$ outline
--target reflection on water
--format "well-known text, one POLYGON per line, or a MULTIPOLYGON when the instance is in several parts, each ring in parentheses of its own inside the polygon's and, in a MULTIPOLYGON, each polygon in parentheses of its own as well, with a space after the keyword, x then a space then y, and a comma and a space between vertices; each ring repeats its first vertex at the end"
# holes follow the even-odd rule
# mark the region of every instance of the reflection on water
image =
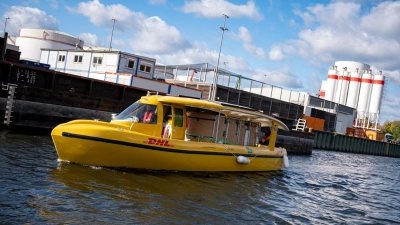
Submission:
MULTIPOLYGON (((238 191, 237 186, 241 183, 245 183, 251 187, 258 186, 261 190, 265 188, 260 183, 267 183, 284 175, 284 171, 260 174, 231 174, 215 173, 211 174, 199 173, 144 172, 123 172, 107 169, 91 168, 62 162, 52 172, 51 183, 62 183, 64 187, 62 191, 68 201, 68 205, 79 205, 75 210, 84 211, 86 215, 91 214, 94 218, 99 212, 112 218, 116 217, 123 221, 130 222, 134 221, 138 222, 163 223, 186 222, 191 221, 199 223, 209 222, 208 219, 217 213, 219 217, 212 219, 216 221, 254 221, 254 216, 238 213, 238 218, 232 215, 237 207, 244 206, 243 210, 253 210, 246 207, 247 198, 256 195, 258 191, 244 186, 238 191), (94 200, 103 204, 93 204, 94 200), (124 218, 127 213, 130 217, 124 218)), ((272 192, 268 193, 264 192, 264 195, 271 195, 272 192)))
POLYGON ((224 223, 247 224, 273 223, 282 224, 330 224, 334 223, 363 224, 377 224, 400 223, 399 202, 399 159, 316 150, 312 156, 289 156, 291 167, 282 171, 261 173, 196 173, 124 171, 78 165, 57 161, 57 156, 50 137, 46 135, 29 135, 0 133, 0 212, 1 222, 15 224, 27 223, 40 224, 44 223, 103 224, 124 224, 128 223, 149 224, 220 224, 224 223))

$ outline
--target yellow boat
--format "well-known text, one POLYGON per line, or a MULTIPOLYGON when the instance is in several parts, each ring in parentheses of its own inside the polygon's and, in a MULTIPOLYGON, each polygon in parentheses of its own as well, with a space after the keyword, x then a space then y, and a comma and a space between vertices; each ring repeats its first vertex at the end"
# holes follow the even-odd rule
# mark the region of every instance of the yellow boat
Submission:
POLYGON ((76 120, 59 125, 53 129, 51 135, 60 160, 75 163, 94 166, 131 168, 153 170, 188 171, 229 172, 263 171, 278 170, 289 165, 286 149, 275 147, 278 128, 288 130, 287 125, 275 118, 247 108, 236 107, 218 102, 172 96, 148 95, 142 97, 114 118, 109 122, 90 120, 76 120), (270 127, 271 133, 269 146, 259 146, 258 141, 261 127, 270 127))

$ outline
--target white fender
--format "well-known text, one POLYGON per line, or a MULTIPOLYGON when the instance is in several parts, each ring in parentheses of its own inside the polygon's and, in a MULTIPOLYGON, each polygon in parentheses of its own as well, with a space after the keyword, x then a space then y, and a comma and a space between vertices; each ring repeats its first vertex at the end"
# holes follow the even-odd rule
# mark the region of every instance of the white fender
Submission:
POLYGON ((283 163, 285 168, 288 168, 289 166, 289 161, 287 155, 284 155, 283 158, 283 163))
POLYGON ((237 158, 237 162, 241 164, 249 164, 250 162, 250 161, 247 157, 243 156, 238 156, 237 158))

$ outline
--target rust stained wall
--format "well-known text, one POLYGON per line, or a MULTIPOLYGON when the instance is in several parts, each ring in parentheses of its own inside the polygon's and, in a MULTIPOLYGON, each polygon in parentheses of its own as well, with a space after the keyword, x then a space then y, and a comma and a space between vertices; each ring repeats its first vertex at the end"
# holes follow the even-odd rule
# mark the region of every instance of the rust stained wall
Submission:
POLYGON ((313 130, 325 131, 324 130, 324 125, 325 121, 322 119, 317 118, 308 116, 307 115, 303 115, 302 118, 306 120, 306 126, 309 128, 313 128, 313 130))

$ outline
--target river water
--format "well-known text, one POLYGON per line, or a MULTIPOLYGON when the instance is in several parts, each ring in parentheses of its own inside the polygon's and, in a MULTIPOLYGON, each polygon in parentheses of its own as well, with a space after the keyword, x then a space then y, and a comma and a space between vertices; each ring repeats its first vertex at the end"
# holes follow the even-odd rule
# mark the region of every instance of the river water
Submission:
POLYGON ((385 157, 318 150, 314 150, 312 156, 289 156, 290 167, 281 171, 258 173, 191 173, 120 171, 58 162, 56 152, 49 135, 18 134, 0 131, 0 224, 164 224, 339 224, 400 224, 400 159, 385 157))

